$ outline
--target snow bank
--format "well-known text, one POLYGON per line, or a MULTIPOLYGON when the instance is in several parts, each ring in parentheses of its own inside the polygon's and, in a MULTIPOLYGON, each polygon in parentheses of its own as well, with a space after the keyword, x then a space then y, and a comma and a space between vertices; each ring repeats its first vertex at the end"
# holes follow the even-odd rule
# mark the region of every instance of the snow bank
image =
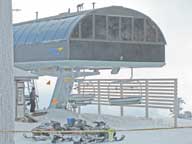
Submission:
MULTIPOLYGON (((90 124, 95 121, 102 121, 106 122, 109 126, 114 128, 117 129, 135 129, 152 128, 171 127, 173 124, 173 119, 169 118, 163 119, 147 119, 139 117, 132 117, 128 116, 122 117, 107 115, 86 114, 83 114, 79 115, 75 113, 69 112, 71 111, 57 110, 50 110, 47 115, 41 116, 42 117, 37 117, 39 121, 38 123, 26 123, 16 122, 16 130, 30 130, 37 126, 41 123, 51 121, 49 120, 53 120, 63 123, 61 124, 67 123, 66 120, 69 117, 79 118, 85 120, 90 124)), ((119 133, 124 135, 125 133, 126 137, 125 141, 121 142, 119 143, 121 144, 127 143, 140 144, 147 144, 151 143, 160 144, 172 144, 170 143, 178 144, 182 143, 183 144, 191 144, 192 142, 192 136, 191 138, 192 129, 179 129, 175 130, 167 130, 151 131, 131 132, 119 133)), ((38 142, 32 141, 23 137, 21 133, 19 133, 15 135, 15 144, 34 144, 32 143, 39 144, 50 144, 50 141, 46 142, 38 142)), ((179 122, 179 126, 192 126, 192 120, 181 120, 180 118, 179 122)))

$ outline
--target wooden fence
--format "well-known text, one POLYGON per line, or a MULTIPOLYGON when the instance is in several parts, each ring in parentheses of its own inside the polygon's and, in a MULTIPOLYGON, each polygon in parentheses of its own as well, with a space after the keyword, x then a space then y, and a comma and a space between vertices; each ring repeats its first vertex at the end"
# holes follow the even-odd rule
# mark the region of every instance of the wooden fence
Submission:
POLYGON ((141 97, 141 101, 140 103, 130 104, 125 104, 118 103, 121 108, 121 114, 123 117, 123 108, 126 107, 141 107, 145 108, 145 115, 147 119, 149 116, 149 108, 168 109, 169 109, 173 110, 174 114, 174 125, 176 128, 177 124, 177 118, 178 112, 177 107, 178 109, 177 103, 178 105, 177 98, 177 79, 89 79, 79 80, 77 81, 78 87, 78 94, 82 96, 91 95, 93 96, 93 99, 92 104, 94 104, 98 105, 98 114, 101 114, 101 105, 111 105, 110 100, 111 99, 119 99, 123 100, 123 99, 135 96, 140 97, 141 97))

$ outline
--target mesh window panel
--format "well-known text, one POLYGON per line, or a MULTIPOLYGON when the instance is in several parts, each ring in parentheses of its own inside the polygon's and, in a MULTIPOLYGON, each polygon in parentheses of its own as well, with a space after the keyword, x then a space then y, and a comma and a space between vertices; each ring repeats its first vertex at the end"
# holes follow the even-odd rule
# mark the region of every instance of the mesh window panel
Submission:
POLYGON ((104 39, 105 41, 106 37, 106 16, 102 16, 96 15, 95 18, 95 38, 98 39, 102 39, 103 40, 104 39))
POLYGON ((151 42, 156 42, 156 26, 155 25, 151 20, 147 19, 146 22, 146 41, 151 42))
POLYGON ((108 19, 108 39, 111 40, 119 40, 119 17, 109 16, 108 19))
POLYGON ((82 18, 81 25, 81 37, 84 38, 92 38, 93 32, 93 25, 92 21, 93 17, 94 16, 90 15, 88 16, 83 19, 82 18))
POLYGON ((74 38, 79 38, 79 25, 79 24, 75 26, 77 27, 75 27, 73 32, 72 33, 71 37, 74 38))
POLYGON ((122 17, 121 20, 121 40, 127 41, 128 40, 132 40, 132 18, 130 18, 122 17))
POLYGON ((158 28, 158 42, 165 42, 165 40, 160 30, 158 28))
POLYGON ((134 19, 134 40, 137 41, 144 41, 144 19, 139 18, 135 18, 137 19, 134 19))

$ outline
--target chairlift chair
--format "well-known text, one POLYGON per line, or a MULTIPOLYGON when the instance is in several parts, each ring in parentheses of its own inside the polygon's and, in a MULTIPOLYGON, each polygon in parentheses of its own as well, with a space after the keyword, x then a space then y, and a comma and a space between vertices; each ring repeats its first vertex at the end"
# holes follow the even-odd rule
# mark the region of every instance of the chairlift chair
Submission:
POLYGON ((139 96, 137 95, 128 96, 120 98, 110 98, 110 84, 109 82, 108 89, 108 95, 109 103, 110 105, 119 106, 124 106, 134 104, 141 104, 142 98, 142 87, 140 83, 139 82, 140 86, 140 94, 139 96))
POLYGON ((74 103, 78 105, 86 105, 91 104, 91 103, 94 99, 94 95, 88 94, 84 95, 86 94, 72 94, 69 99, 69 103, 74 103))
POLYGON ((88 105, 92 104, 93 99, 94 101, 95 96, 95 88, 92 84, 94 92, 94 93, 90 94, 85 94, 84 91, 84 86, 83 89, 83 93, 81 94, 71 94, 69 98, 69 103, 70 103, 77 106, 81 106, 88 105))

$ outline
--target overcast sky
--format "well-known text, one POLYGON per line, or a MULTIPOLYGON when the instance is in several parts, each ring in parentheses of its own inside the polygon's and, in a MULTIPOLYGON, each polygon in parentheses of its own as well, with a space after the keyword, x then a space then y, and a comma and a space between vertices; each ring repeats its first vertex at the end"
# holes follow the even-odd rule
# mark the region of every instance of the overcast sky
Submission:
MULTIPOLYGON (((65 12, 67 12, 68 8, 71 8, 71 11, 76 11, 76 5, 80 3, 84 3, 84 9, 92 9, 92 2, 96 2, 96 8, 104 7, 114 5, 122 6, 134 9, 139 11, 147 15, 153 19, 160 27, 164 34, 167 42, 166 51, 166 66, 162 68, 148 69, 139 69, 135 70, 135 77, 140 77, 145 78, 152 77, 157 78, 161 77, 178 78, 179 80, 179 96, 183 97, 186 101, 187 105, 185 107, 192 110, 192 91, 191 93, 192 85, 192 0, 13 0, 13 9, 23 9, 19 12, 13 12, 13 19, 14 23, 22 21, 30 20, 35 18, 35 12, 38 11, 39 13, 39 17, 46 17, 54 15, 65 12)), ((38 82, 40 86, 40 91, 42 95, 50 97, 53 86, 49 87, 46 86, 46 80, 51 78, 44 77, 38 82), (42 89, 50 89, 47 91, 42 91, 42 89)), ((122 70, 118 76, 119 77, 129 78, 129 74, 127 70, 122 70)), ((44 106, 46 101, 41 101, 44 106)))

